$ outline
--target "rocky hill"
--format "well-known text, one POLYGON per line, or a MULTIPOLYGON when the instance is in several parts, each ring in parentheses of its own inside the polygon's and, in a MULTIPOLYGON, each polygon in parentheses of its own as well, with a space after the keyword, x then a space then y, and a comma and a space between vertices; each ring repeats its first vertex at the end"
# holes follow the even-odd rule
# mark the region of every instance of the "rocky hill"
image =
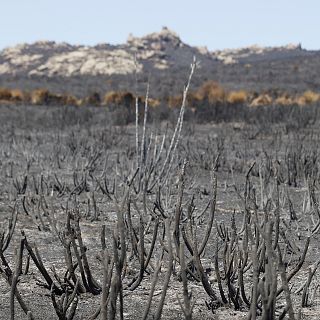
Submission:
POLYGON ((240 49, 211 52, 204 47, 192 47, 182 41, 177 34, 167 28, 163 28, 160 32, 150 34, 140 38, 129 35, 127 43, 119 45, 99 44, 93 47, 45 41, 41 41, 31 44, 23 44, 1 50, 0 55, 0 86, 13 88, 30 89, 45 87, 52 91, 63 92, 67 91, 79 96, 95 91, 102 93, 111 90, 128 90, 133 91, 138 86, 139 91, 145 90, 146 81, 150 82, 153 95, 159 97, 180 92, 187 77, 190 63, 195 55, 199 64, 193 84, 195 88, 208 79, 215 80, 230 89, 265 90, 274 88, 295 91, 309 89, 320 90, 320 81, 318 77, 320 69, 320 52, 303 50, 300 45, 292 45, 266 48, 255 46, 240 49))

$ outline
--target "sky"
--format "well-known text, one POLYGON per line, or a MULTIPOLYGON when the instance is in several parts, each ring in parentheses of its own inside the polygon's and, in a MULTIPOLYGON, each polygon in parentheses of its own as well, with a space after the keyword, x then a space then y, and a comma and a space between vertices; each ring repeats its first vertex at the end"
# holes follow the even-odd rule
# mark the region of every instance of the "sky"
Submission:
POLYGON ((165 26, 176 32, 185 43, 196 46, 207 46, 209 50, 244 47, 255 44, 263 46, 278 46, 293 43, 301 43, 303 48, 310 49, 320 49, 320 0, 314 0, 210 0, 160 0, 156 1, 148 0, 49 0, 2 0, 0 7, 1 12, 0 25, 0 49, 22 43, 30 43, 40 40, 49 40, 74 44, 94 45, 98 43, 120 44, 126 42, 128 35, 140 36, 159 31, 165 26))

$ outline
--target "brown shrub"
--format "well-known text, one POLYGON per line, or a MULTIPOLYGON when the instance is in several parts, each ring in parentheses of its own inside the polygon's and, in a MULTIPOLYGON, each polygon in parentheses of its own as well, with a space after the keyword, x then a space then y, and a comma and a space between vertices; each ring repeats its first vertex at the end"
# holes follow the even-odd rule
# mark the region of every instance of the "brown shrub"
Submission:
POLYGON ((283 95, 277 98, 276 99, 274 102, 276 105, 285 106, 289 106, 295 104, 295 102, 293 98, 286 94, 284 95, 283 95))
POLYGON ((241 90, 237 91, 231 91, 227 96, 227 102, 231 104, 243 104, 247 102, 248 98, 248 93, 244 90, 241 90))
POLYGON ((218 102, 224 102, 226 97, 226 93, 223 87, 215 81, 211 80, 207 81, 196 91, 195 96, 196 94, 198 100, 207 100, 211 104, 218 102))
POLYGON ((37 105, 44 105, 48 104, 50 94, 48 90, 46 89, 36 89, 31 92, 31 103, 37 105))
POLYGON ((5 88, 0 88, 0 100, 3 100, 7 101, 11 100, 12 97, 11 92, 9 89, 5 88))
POLYGON ((104 96, 102 104, 108 106, 125 106, 129 107, 134 105, 135 103, 135 99, 134 95, 130 92, 120 92, 110 91, 104 96))
MULTIPOLYGON (((149 97, 148 100, 148 106, 154 108, 159 106, 160 105, 160 101, 158 99, 154 99, 149 97)), ((145 97, 139 97, 139 103, 145 104, 145 97)))
POLYGON ((65 95, 64 98, 64 105, 77 106, 81 105, 81 100, 77 99, 75 96, 69 95, 65 95))
POLYGON ((180 95, 176 95, 178 96, 172 96, 168 97, 168 104, 169 108, 177 108, 181 107, 182 101, 182 96, 180 95))
POLYGON ((78 99, 77 100, 77 106, 84 106, 85 104, 85 99, 80 99, 82 98, 78 99))
POLYGON ((25 94, 19 89, 14 89, 12 90, 11 91, 11 100, 15 101, 16 102, 20 102, 25 101, 25 94))
POLYGON ((103 105, 107 105, 107 106, 111 104, 120 104, 121 101, 119 92, 111 91, 107 93, 106 93, 103 98, 102 103, 103 105))
POLYGON ((67 95, 52 93, 50 92, 46 89, 37 89, 31 92, 31 103, 37 105, 59 105, 59 106, 68 104, 69 98, 67 95))
POLYGON ((49 93, 48 98, 47 104, 59 106, 66 105, 66 96, 61 94, 49 93))
POLYGON ((31 93, 27 91, 24 91, 23 94, 23 102, 26 103, 30 103, 31 101, 31 93))
POLYGON ((273 103, 273 100, 271 96, 267 94, 262 94, 255 98, 254 98, 250 104, 250 107, 254 107, 270 105, 273 103))
POLYGON ((294 101, 295 101, 296 104, 300 106, 305 106, 307 104, 305 98, 303 96, 300 96, 296 97, 294 101))
POLYGON ((317 93, 310 90, 306 90, 302 95, 303 96, 298 97, 297 101, 299 105, 303 105, 312 104, 318 102, 320 99, 320 95, 317 93))

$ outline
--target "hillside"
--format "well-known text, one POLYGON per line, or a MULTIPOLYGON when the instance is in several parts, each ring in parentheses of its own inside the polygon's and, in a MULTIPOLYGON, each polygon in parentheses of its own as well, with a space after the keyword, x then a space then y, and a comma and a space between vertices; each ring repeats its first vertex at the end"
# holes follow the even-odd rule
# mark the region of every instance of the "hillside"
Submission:
POLYGON ((101 44, 94 46, 73 45, 46 41, 41 41, 31 44, 22 44, 2 50, 0 54, 0 86, 28 90, 44 87, 54 92, 68 92, 80 97, 87 95, 95 91, 102 93, 112 90, 135 90, 137 77, 139 94, 143 94, 148 78, 151 85, 151 93, 154 97, 158 98, 179 93, 186 79, 193 56, 199 61, 199 66, 193 81, 193 87, 197 89, 205 80, 215 80, 225 87, 232 90, 242 89, 260 91, 274 89, 285 90, 289 92, 300 92, 307 89, 320 90, 320 81, 318 77, 320 69, 320 51, 309 51, 304 49, 299 45, 289 45, 281 47, 269 47, 265 48, 256 46, 239 49, 230 49, 211 52, 204 47, 193 47, 183 42, 177 34, 167 28, 163 28, 160 32, 150 34, 140 38, 129 35, 127 42, 119 45, 101 44))

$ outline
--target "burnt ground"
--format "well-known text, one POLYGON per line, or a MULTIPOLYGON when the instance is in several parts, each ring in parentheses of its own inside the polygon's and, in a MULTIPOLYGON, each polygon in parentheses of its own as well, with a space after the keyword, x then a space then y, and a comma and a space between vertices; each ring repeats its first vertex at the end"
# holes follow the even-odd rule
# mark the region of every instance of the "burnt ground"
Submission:
MULTIPOLYGON (((135 132, 133 126, 117 127, 111 125, 110 115, 103 109, 50 108, 2 106, 0 112, 0 226, 5 229, 15 205, 18 213, 16 228, 11 242, 4 255, 13 270, 15 265, 15 252, 23 230, 30 245, 36 244, 43 263, 53 278, 53 269, 62 278, 67 270, 64 255, 64 248, 53 230, 46 211, 39 203, 39 198, 44 198, 50 215, 54 212, 58 230, 64 230, 66 221, 66 206, 71 203, 70 191, 74 188, 75 174, 80 180, 91 165, 91 174, 98 177, 107 170, 110 187, 114 181, 119 191, 124 183, 123 178, 133 165, 135 150, 135 132), (36 191, 42 176, 45 183, 45 194, 36 191), (26 176, 28 180, 26 190, 19 190, 26 176), (65 186, 65 191, 58 189, 59 182, 65 186), (23 199, 26 203, 27 211, 23 205, 23 199)), ((299 260, 307 237, 317 220, 316 211, 310 200, 310 181, 314 181, 314 195, 319 198, 319 148, 320 132, 316 123, 308 127, 288 131, 288 124, 275 124, 271 127, 232 122, 200 125, 185 122, 170 181, 172 194, 176 194, 177 169, 184 158, 188 159, 183 206, 185 211, 193 195, 196 212, 200 213, 210 200, 210 169, 220 150, 217 174, 217 201, 214 226, 203 256, 202 262, 214 290, 218 293, 217 283, 214 272, 215 245, 218 225, 230 227, 233 213, 238 232, 241 228, 244 217, 243 199, 247 173, 252 163, 256 163, 249 175, 258 205, 269 197, 272 206, 276 200, 274 182, 275 176, 279 182, 279 206, 282 226, 290 225, 286 231, 296 246, 285 258, 290 271, 299 260), (292 210, 297 216, 297 220, 291 221, 292 210)), ((109 197, 96 189, 95 180, 88 177, 88 186, 76 197, 77 207, 81 215, 80 226, 89 262, 94 278, 101 284, 102 274, 100 234, 102 225, 106 225, 107 246, 111 250, 112 234, 116 220, 115 205, 109 197), (96 211, 93 206, 92 191, 95 197, 96 211)), ((44 280, 32 260, 29 271, 21 276, 17 288, 36 319, 58 319, 51 302, 50 291, 44 285, 44 280)), ((244 305, 236 312, 231 304, 212 311, 205 304, 210 300, 200 282, 189 280, 189 287, 195 300, 193 319, 246 319, 249 309, 244 305)), ((302 293, 300 289, 308 277, 308 270, 319 258, 319 235, 317 229, 312 236, 306 259, 300 271, 289 283, 295 314, 300 310, 302 293)), ((140 319, 144 310, 153 277, 152 270, 134 291, 124 290, 124 319, 140 319)), ((170 281, 163 311, 162 319, 184 319, 177 297, 182 298, 182 287, 179 274, 179 267, 175 265, 170 281)), ((310 305, 301 310, 302 319, 320 319, 319 275, 317 271, 310 285, 310 305)), ((75 319, 87 319, 98 307, 102 295, 80 294, 75 319)), ((10 287, 4 277, 0 277, 0 319, 8 319, 10 310, 10 287)), ((167 266, 165 258, 156 288, 149 316, 151 320, 160 297, 167 266)), ((155 135, 168 129, 168 135, 172 134, 173 123, 154 123, 148 127, 155 135)), ((126 276, 123 281, 124 288, 138 270, 138 264, 128 261, 126 276)), ((207 224, 208 212, 199 217, 197 228, 200 237, 207 224)), ((249 296, 252 283, 250 272, 245 277, 245 286, 249 296)), ((27 319, 16 301, 16 319, 27 319)), ((152 207, 156 196, 152 192, 148 197, 148 206, 152 207)), ((280 296, 277 306, 280 311, 286 302, 280 296)), ((259 219, 263 220, 262 204, 257 211, 259 219)), ((138 213, 133 211, 134 224, 138 223, 138 213)), ((26 263, 26 253, 23 260, 23 270, 26 263)), ((159 254, 160 244, 154 256, 159 254)))

